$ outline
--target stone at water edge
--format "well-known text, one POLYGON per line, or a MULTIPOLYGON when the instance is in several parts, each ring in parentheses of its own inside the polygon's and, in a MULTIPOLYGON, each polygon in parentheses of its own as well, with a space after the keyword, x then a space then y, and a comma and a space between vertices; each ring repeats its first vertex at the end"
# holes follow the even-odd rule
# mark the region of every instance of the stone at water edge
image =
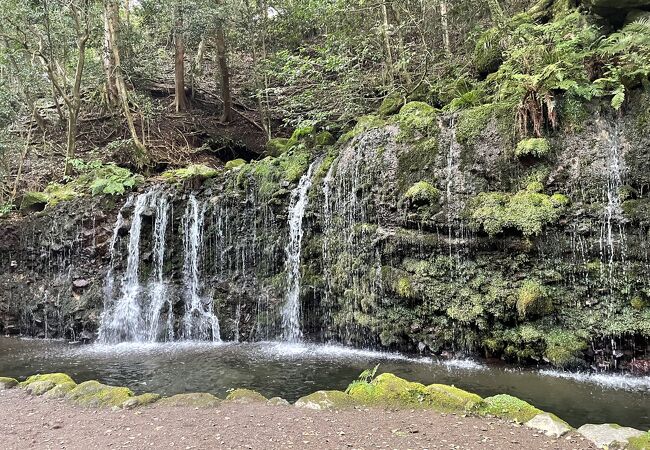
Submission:
POLYGON ((18 381, 16 379, 12 378, 4 377, 0 377, 0 391, 3 390, 11 389, 17 386, 18 385, 18 381))
POLYGON ((565 422, 553 415, 548 413, 543 413, 537 415, 533 418, 525 423, 525 426, 537 430, 542 431, 546 436, 559 438, 572 430, 573 428, 565 422))
POLYGON ((156 403, 161 406, 185 407, 206 408, 218 407, 222 400, 209 393, 190 393, 186 394, 179 394, 161 399, 156 403))
POLYGON ((31 395, 39 396, 44 394, 54 388, 57 384, 52 381, 48 380, 46 381, 37 381, 33 382, 26 386, 25 390, 31 395))
POLYGON ((159 394, 147 393, 136 396, 132 397, 123 402, 121 406, 122 409, 133 409, 137 407, 149 405, 155 403, 162 398, 159 394))
POLYGON ((624 427, 614 424, 602 424, 598 425, 590 424, 586 424, 577 429, 577 432, 593 443, 599 448, 603 449, 608 448, 626 448, 630 438, 639 437, 643 436, 645 433, 636 429, 628 427, 624 427))
POLYGON ((66 399, 82 406, 91 407, 120 407, 125 401, 134 396, 133 392, 129 389, 125 387, 116 387, 105 385, 94 380, 90 380, 79 384, 65 396, 66 399))
POLYGON ((266 403, 271 406, 290 406, 290 403, 286 400, 280 397, 274 397, 269 399, 266 403))
POLYGON ((321 390, 301 398, 297 400, 294 406, 299 408, 303 408, 317 410, 325 410, 349 408, 355 405, 355 400, 349 395, 344 392, 338 391, 323 391, 321 390))
POLYGON ((63 383, 57 385, 53 388, 44 394, 44 397, 52 399, 59 399, 63 398, 78 385, 73 382, 67 382, 63 383))
POLYGON ((20 383, 22 387, 25 387, 32 383, 40 381, 50 381, 57 385, 65 383, 74 383, 74 380, 68 375, 64 373, 50 373, 46 374, 39 374, 28 377, 24 382, 20 383))
POLYGON ((235 389, 228 394, 225 401, 229 402, 238 403, 242 403, 246 404, 251 403, 266 403, 268 399, 261 394, 253 390, 247 389, 235 389))

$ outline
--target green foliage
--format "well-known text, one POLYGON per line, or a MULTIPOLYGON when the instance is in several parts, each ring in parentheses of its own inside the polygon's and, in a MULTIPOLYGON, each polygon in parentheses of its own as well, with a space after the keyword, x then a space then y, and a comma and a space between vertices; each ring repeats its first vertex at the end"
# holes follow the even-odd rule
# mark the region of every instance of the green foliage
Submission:
POLYGON ((15 205, 13 203, 7 202, 3 202, 5 203, 0 203, 0 218, 9 214, 15 209, 15 205))
MULTIPOLYGON (((91 175, 90 189, 93 196, 102 194, 111 195, 121 195, 130 190, 139 184, 141 184, 143 180, 142 176, 133 174, 131 171, 125 168, 121 168, 113 164, 107 164, 100 169, 93 171, 91 175)), ((83 185, 84 182, 80 177, 80 181, 83 185)))
POLYGON ((490 235, 498 234, 509 228, 515 229, 527 236, 540 234, 544 227, 554 223, 560 218, 568 201, 566 197, 560 194, 549 196, 540 192, 544 188, 540 183, 531 183, 527 188, 514 194, 499 192, 481 193, 470 202, 468 214, 475 228, 481 228, 490 235))
POLYGON ((526 280, 519 289, 517 303, 517 309, 520 317, 525 318, 538 315, 544 315, 550 313, 553 307, 551 300, 543 286, 537 280, 526 280))
POLYGON ((554 330, 547 334, 545 339, 547 344, 546 348, 545 355, 552 364, 558 367, 567 367, 578 364, 581 359, 580 357, 582 352, 587 349, 588 345, 585 339, 569 331, 559 330, 554 330))
POLYGON ((537 158, 541 158, 547 156, 550 150, 550 145, 547 139, 541 138, 532 138, 530 139, 526 139, 519 142, 515 150, 515 156, 519 157, 528 156, 532 156, 537 158))

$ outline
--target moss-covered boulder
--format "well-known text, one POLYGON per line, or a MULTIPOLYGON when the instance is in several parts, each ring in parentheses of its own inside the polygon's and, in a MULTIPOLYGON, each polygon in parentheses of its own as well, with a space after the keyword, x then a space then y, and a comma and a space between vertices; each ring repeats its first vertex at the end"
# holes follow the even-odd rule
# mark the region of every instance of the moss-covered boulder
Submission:
POLYGON ((433 107, 423 102, 414 101, 406 104, 401 108, 397 118, 404 136, 414 137, 417 134, 427 136, 432 133, 437 126, 437 110, 433 107))
POLYGON ((321 390, 296 400, 295 407, 318 410, 332 410, 349 408, 355 406, 356 402, 354 398, 344 392, 331 390, 329 391, 323 391, 321 390))
POLYGON ((163 173, 161 176, 166 182, 178 184, 190 180, 203 180, 215 177, 219 174, 219 171, 204 165, 199 164, 195 165, 190 165, 184 168, 169 170, 163 173))
POLYGON ((0 390, 4 390, 11 389, 17 386, 18 385, 18 381, 16 379, 12 378, 4 377, 0 377, 0 390))
POLYGON ((136 396, 132 397, 123 402, 121 406, 124 409, 133 409, 138 407, 145 406, 152 404, 160 400, 161 398, 160 394, 150 393, 146 393, 136 396))
POLYGON ((526 423, 538 415, 544 413, 541 410, 518 398, 505 394, 501 394, 491 397, 485 398, 479 409, 480 414, 494 416, 510 420, 520 423, 526 423))
POLYGON ((236 389, 230 392, 229 393, 226 398, 226 401, 230 402, 247 404, 250 403, 266 403, 268 399, 261 394, 253 390, 239 388, 241 389, 236 389))
POLYGON ((440 197, 440 193, 438 189, 426 181, 419 181, 410 187, 405 194, 405 198, 412 204, 416 206, 430 205, 437 203, 440 197))
POLYGON ((163 406, 181 407, 212 408, 218 406, 223 401, 209 393, 189 393, 185 394, 179 394, 169 397, 162 398, 158 401, 158 405, 163 406))
POLYGON ((44 394, 56 386, 58 386, 54 382, 50 381, 35 381, 26 386, 25 390, 31 395, 39 396, 44 394))
POLYGON ((482 400, 479 396, 451 386, 436 384, 428 386, 418 383, 405 380, 389 373, 385 373, 378 376, 370 382, 359 381, 350 385, 347 392, 355 401, 365 405, 373 405, 400 408, 425 408, 446 412, 467 411, 472 410, 479 406, 482 400))
POLYGON ((225 169, 226 171, 235 170, 240 168, 246 164, 246 161, 242 159, 233 159, 235 160, 228 161, 225 165, 225 169))
POLYGON ((519 142, 515 150, 515 155, 519 158, 527 157, 542 158, 548 155, 551 148, 549 143, 547 139, 543 138, 532 138, 530 139, 526 139, 519 142))
POLYGON ((285 138, 273 138, 268 141, 265 146, 266 154, 268 156, 277 157, 283 154, 287 151, 289 139, 285 138))
POLYGON ((20 210, 27 211, 36 211, 43 210, 47 205, 49 201, 49 196, 42 192, 26 192, 23 197, 20 206, 20 210))
POLYGON ((48 374, 39 374, 28 377, 25 381, 21 383, 21 386, 25 387, 32 383, 42 381, 50 381, 57 385, 67 383, 74 383, 74 380, 68 375, 64 373, 52 373, 48 374))
POLYGON ((597 447, 603 449, 629 448, 628 445, 631 439, 637 438, 640 441, 647 434, 639 430, 628 427, 623 427, 617 424, 586 424, 577 429, 577 432, 593 443, 597 447))
POLYGON ((381 116, 386 117, 395 114, 400 111, 400 110, 404 104, 404 97, 398 92, 394 92, 385 97, 380 106, 378 111, 381 116))
POLYGON ((65 396, 66 399, 82 406, 97 408, 98 407, 120 407, 125 401, 134 396, 133 392, 129 389, 125 387, 116 387, 105 385, 94 380, 90 380, 82 383, 78 385, 65 396))
POLYGON ((44 397, 54 399, 58 399, 65 398, 67 394, 77 386, 77 384, 73 382, 65 382, 55 386, 55 387, 45 393, 44 397))
POLYGON ((650 450, 650 432, 646 433, 638 436, 632 437, 628 439, 628 443, 627 450, 650 450))

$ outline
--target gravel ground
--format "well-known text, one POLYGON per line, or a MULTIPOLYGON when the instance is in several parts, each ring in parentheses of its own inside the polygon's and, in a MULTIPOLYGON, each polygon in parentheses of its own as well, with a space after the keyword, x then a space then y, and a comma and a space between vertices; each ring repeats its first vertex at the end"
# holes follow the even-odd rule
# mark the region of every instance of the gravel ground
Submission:
POLYGON ((214 409, 152 406, 131 411, 95 410, 81 408, 61 400, 50 400, 30 396, 18 389, 0 391, 0 447, 5 450, 22 449, 109 449, 124 448, 135 449, 158 448, 202 449, 376 449, 595 449, 587 441, 574 434, 558 439, 548 438, 529 429, 499 420, 442 414, 424 411, 349 410, 336 412, 299 409, 292 406, 275 406, 225 403, 214 409))

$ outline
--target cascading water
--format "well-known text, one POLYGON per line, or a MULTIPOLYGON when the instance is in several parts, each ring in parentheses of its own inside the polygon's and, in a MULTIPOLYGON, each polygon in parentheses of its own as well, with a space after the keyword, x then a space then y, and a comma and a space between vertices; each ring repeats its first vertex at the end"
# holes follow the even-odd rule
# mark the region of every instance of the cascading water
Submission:
POLYGON ((296 189, 292 192, 289 210, 289 241, 286 247, 286 261, 287 281, 286 302, 282 311, 282 336, 285 341, 294 342, 300 341, 302 334, 300 326, 300 297, 301 274, 300 268, 302 239, 304 233, 302 224, 308 202, 308 193, 312 183, 312 174, 318 161, 314 161, 310 166, 306 174, 302 176, 296 189))
POLYGON ((212 300, 201 296, 201 289, 200 270, 203 240, 203 228, 206 209, 206 205, 199 202, 195 195, 190 195, 183 221, 183 233, 185 257, 183 273, 183 278, 185 285, 185 315, 183 319, 183 338, 188 339, 220 341, 220 328, 218 318, 214 314, 212 300))

